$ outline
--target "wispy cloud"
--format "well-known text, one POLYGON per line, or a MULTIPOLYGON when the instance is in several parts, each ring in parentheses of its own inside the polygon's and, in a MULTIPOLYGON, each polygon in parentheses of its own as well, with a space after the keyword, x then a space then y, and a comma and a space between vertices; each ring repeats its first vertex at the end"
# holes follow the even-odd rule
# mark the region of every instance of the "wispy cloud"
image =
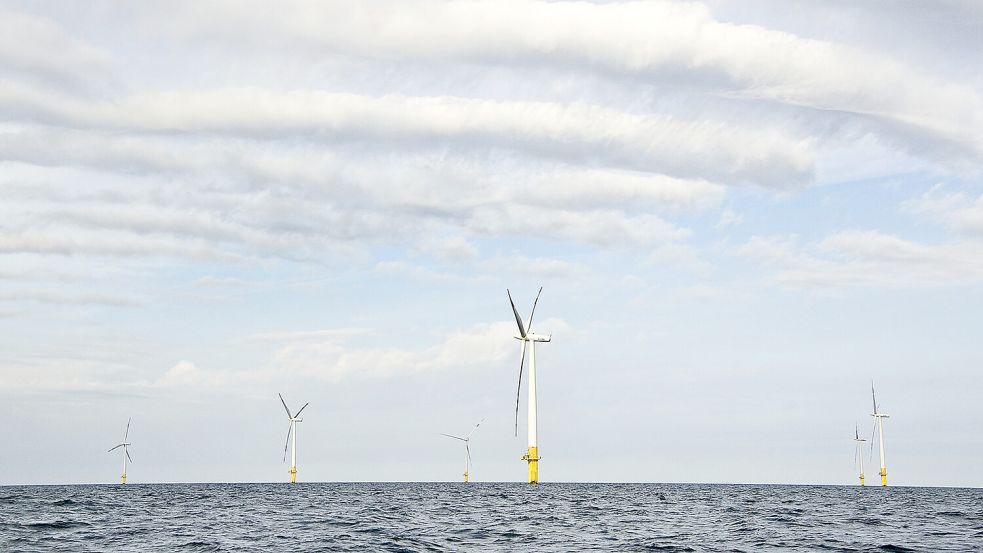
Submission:
POLYGON ((131 306, 138 305, 143 301, 139 298, 128 294, 114 294, 95 292, 80 292, 60 293, 52 290, 36 289, 16 289, 0 292, 0 303, 34 302, 59 305, 95 305, 118 306, 131 306))
MULTIPOLYGON (((271 377, 278 375, 303 376, 334 381, 350 378, 380 379, 409 376, 434 371, 469 371, 501 365, 515 354, 514 322, 506 321, 478 324, 466 330, 449 333, 437 343, 416 349, 389 347, 357 347, 345 344, 344 338, 330 336, 319 339, 301 339, 283 346, 274 353, 269 366, 264 372, 271 377)), ((568 327, 564 321, 557 319, 545 319, 541 324, 557 332, 568 327)))
POLYGON ((949 286, 975 283, 983 280, 983 242, 967 241, 937 244, 920 243, 880 232, 851 230, 834 233, 816 242, 801 245, 795 237, 767 237, 755 236, 736 250, 739 255, 764 262, 770 282, 792 288, 828 289, 858 287, 900 288, 949 286))

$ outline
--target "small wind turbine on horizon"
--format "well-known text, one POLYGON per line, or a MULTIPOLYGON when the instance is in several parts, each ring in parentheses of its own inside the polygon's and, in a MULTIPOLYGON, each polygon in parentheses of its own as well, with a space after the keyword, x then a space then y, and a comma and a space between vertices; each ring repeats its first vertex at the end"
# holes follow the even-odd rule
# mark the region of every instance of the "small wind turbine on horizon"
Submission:
POLYGON ((290 410, 287 406, 281 394, 277 393, 288 416, 289 424, 284 451, 283 460, 285 461, 288 447, 291 442, 291 435, 293 436, 292 449, 292 460, 290 472, 291 483, 296 483, 297 467, 297 433, 296 424, 304 421, 298 417, 301 413, 309 404, 309 402, 304 404, 295 414, 291 414, 290 410))
POLYGON ((855 438, 854 440, 856 445, 855 452, 855 469, 858 461, 860 470, 859 477, 861 487, 865 486, 865 482, 863 458, 863 445, 867 440, 859 437, 859 426, 855 424, 855 438))
POLYGON ((130 425, 131 419, 129 418, 125 429, 123 442, 108 450, 110 452, 122 447, 123 449, 123 469, 121 477, 121 484, 126 484, 126 477, 127 461, 132 462, 132 460, 128 452, 128 446, 132 444, 127 441, 128 437, 128 432, 130 425))
POLYGON ((523 369, 525 362, 527 343, 529 348, 528 405, 527 425, 528 431, 528 446, 527 453, 521 459, 528 461, 528 476, 530 484, 538 483, 538 453, 536 383, 536 367, 535 344, 539 342, 551 342, 551 335, 537 335, 532 332, 532 323, 535 309, 543 287, 540 287, 527 322, 524 324, 516 308, 508 288, 507 293, 518 328, 520 334, 513 336, 522 342, 521 349, 520 366, 517 389, 515 416, 515 435, 517 436, 518 413, 523 369))
POLYGON ((873 404, 873 412, 871 416, 874 418, 874 430, 871 441, 873 446, 874 434, 878 435, 879 450, 880 456, 880 467, 881 485, 887 487, 887 477, 883 431, 883 419, 891 417, 887 414, 881 413, 878 408, 874 391, 873 382, 871 388, 873 404))
POLYGON ((461 437, 443 433, 440 434, 447 437, 462 441, 465 443, 466 449, 465 470, 463 474, 465 483, 469 482, 471 464, 471 460, 469 446, 469 442, 471 437, 484 420, 483 418, 466 437, 461 437))

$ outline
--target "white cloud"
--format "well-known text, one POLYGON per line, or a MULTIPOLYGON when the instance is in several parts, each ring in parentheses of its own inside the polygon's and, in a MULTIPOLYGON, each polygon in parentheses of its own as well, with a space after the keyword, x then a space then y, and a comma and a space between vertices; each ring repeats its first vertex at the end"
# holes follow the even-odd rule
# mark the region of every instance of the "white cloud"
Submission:
POLYGON ((61 25, 47 18, 0 7, 0 67, 21 78, 36 79, 58 85, 70 85, 73 89, 83 84, 85 88, 91 88, 100 81, 110 77, 109 66, 112 57, 106 52, 71 36, 61 25))
POLYGON ((571 239, 608 247, 628 247, 654 244, 685 239, 690 234, 687 230, 676 226, 655 215, 648 214, 630 215, 615 210, 563 211, 509 204, 475 208, 470 226, 475 232, 491 236, 523 236, 547 239, 571 239))
POLYGON ((729 209, 726 209, 721 213, 720 218, 715 226, 718 229, 722 229, 731 226, 736 226, 742 224, 744 221, 744 216, 729 209))
POLYGON ((917 198, 908 201, 903 204, 903 209, 909 212, 925 216, 957 232, 972 236, 978 236, 983 235, 983 195, 973 197, 962 191, 948 192, 944 187, 937 185, 929 191, 917 198))
POLYGON ((238 262, 243 260, 243 256, 218 250, 209 245, 198 240, 180 241, 167 238, 152 238, 123 235, 108 235, 103 233, 51 231, 31 232, 7 232, 0 233, 0 253, 31 253, 53 255, 81 255, 137 257, 159 255, 196 260, 211 260, 229 262, 238 262))
POLYGON ((910 67, 896 59, 830 41, 809 39, 755 25, 739 25, 715 20, 708 8, 696 2, 590 2, 495 1, 461 2, 378 2, 352 9, 347 2, 292 2, 290 8, 243 7, 226 3, 195 4, 193 9, 179 9, 164 19, 179 34, 191 34, 207 42, 242 46, 272 33, 285 41, 312 46, 311 55, 334 53, 381 60, 416 60, 546 66, 658 82, 670 75, 741 98, 758 98, 817 110, 855 114, 872 123, 871 129, 913 145, 921 141, 943 141, 977 159, 983 151, 983 140, 977 132, 983 117, 983 102, 972 82, 960 83, 941 81, 924 69, 910 67))
POLYGON ((826 288, 863 287, 895 288, 936 287, 971 284, 983 281, 983 242, 968 241, 934 244, 920 243, 877 231, 848 230, 832 234, 816 242, 800 245, 794 237, 754 237, 736 250, 739 255, 764 261, 772 283, 792 288, 826 288))
POLYGON ((226 88, 214 90, 146 93, 111 102, 84 100, 0 81, 0 111, 27 124, 39 120, 54 126, 135 132, 212 134, 267 139, 301 137, 312 142, 357 141, 383 142, 391 149, 411 151, 434 146, 435 142, 453 141, 458 147, 482 149, 492 147, 570 163, 588 159, 609 167, 665 173, 684 178, 727 179, 781 187, 805 183, 812 179, 814 155, 810 140, 793 136, 776 126, 750 128, 712 120, 688 121, 661 114, 640 115, 592 104, 527 101, 500 101, 450 96, 412 97, 399 95, 371 96, 310 90, 282 92, 256 88, 226 88))
POLYGON ((225 377, 216 373, 203 371, 193 363, 189 361, 184 360, 179 362, 166 371, 153 385, 160 387, 191 387, 214 386, 221 385, 227 381, 225 377))
MULTIPOLYGON (((469 330, 450 333, 437 344, 418 349, 407 349, 392 347, 367 348, 353 347, 344 340, 332 337, 319 340, 307 339, 287 344, 274 353, 269 368, 263 372, 269 378, 285 375, 300 376, 337 381, 346 378, 390 378, 434 371, 470 371, 504 364, 516 355, 517 343, 512 337, 515 323, 509 321, 473 325, 469 330)), ((563 331, 569 327, 561 319, 547 319, 537 325, 555 332, 563 331)))

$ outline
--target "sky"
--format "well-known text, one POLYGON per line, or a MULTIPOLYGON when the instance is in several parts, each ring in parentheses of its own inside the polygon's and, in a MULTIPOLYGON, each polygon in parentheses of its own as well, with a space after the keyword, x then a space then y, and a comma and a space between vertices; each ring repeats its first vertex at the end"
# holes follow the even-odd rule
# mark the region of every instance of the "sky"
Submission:
MULTIPOLYGON (((533 330, 554 337, 537 349, 540 471, 542 481, 601 481, 855 484, 854 429, 870 440, 872 381, 883 413, 889 482, 893 485, 983 486, 983 352, 980 338, 983 286, 983 4, 974 1, 800 0, 588 2, 497 1, 66 2, 0 1, 0 444, 0 484, 116 482, 122 461, 112 448, 131 417, 129 482, 287 481, 283 395, 293 410, 310 401, 299 427, 299 481, 455 481, 461 479, 463 449, 440 433, 463 434, 483 420, 472 441, 473 481, 524 481, 525 390, 514 437, 519 346, 506 288, 525 316, 542 285, 533 330)), ((876 480, 876 455, 867 461, 868 481, 876 480)))

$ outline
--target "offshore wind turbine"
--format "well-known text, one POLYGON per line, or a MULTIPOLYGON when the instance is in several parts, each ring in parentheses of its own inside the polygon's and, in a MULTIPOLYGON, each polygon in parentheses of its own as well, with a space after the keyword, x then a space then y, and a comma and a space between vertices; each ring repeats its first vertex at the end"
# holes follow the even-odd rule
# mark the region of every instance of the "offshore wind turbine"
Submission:
POLYGON ((855 438, 854 440, 856 444, 855 459, 855 469, 858 459, 859 461, 860 475, 859 473, 860 486, 865 486, 865 482, 863 458, 863 445, 867 440, 859 437, 859 427, 855 424, 855 438))
POLYGON ((123 449, 123 469, 121 477, 121 484, 126 484, 126 477, 127 461, 133 462, 128 452, 128 446, 132 444, 127 441, 128 437, 128 432, 131 420, 129 417, 128 422, 124 434, 123 442, 108 450, 110 452, 122 447, 123 449))
POLYGON ((281 394, 277 393, 281 401, 288 416, 289 423, 284 452, 283 460, 285 461, 288 447, 291 442, 291 435, 293 436, 292 447, 292 460, 290 472, 291 483, 296 483, 296 477, 297 471, 296 467, 297 455, 297 433, 296 424, 304 421, 298 417, 301 413, 309 404, 309 402, 304 404, 295 414, 291 414, 290 410, 287 406, 281 394))
POLYGON ((462 441, 465 443, 466 453, 465 461, 464 482, 469 482, 471 464, 471 460, 469 446, 469 442, 471 437, 483 421, 483 418, 466 437, 462 437, 441 433, 444 436, 462 441))
POLYGON ((879 438, 880 468, 881 486, 887 486, 887 476, 885 456, 883 432, 883 419, 891 417, 887 414, 881 413, 878 408, 874 391, 873 382, 871 388, 873 404, 873 412, 871 416, 874 418, 874 432, 878 434, 879 438))
POLYGON ((536 342, 551 342, 551 335, 537 335, 532 332, 532 323, 535 310, 542 288, 541 286, 535 300, 529 317, 525 325, 519 315, 508 289, 507 293, 518 328, 519 334, 513 337, 521 341, 521 349, 520 366, 517 389, 515 417, 515 433, 517 437, 517 426, 519 403, 521 388, 523 367, 525 363, 527 344, 530 351, 529 359, 528 394, 528 413, 527 417, 528 439, 528 446, 527 453, 520 459, 528 461, 528 478, 530 484, 538 483, 538 463, 540 459, 538 455, 536 377, 535 346, 536 342))

